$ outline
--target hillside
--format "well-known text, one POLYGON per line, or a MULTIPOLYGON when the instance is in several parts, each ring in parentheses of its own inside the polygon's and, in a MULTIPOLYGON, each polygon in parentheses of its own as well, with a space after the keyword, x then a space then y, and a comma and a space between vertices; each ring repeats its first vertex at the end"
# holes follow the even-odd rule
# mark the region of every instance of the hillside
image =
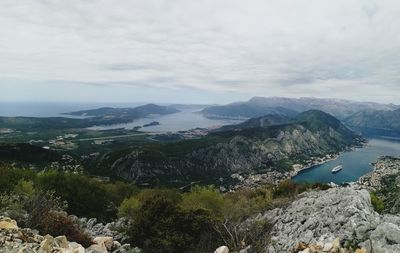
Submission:
POLYGON ((65 115, 84 116, 89 116, 107 118, 122 118, 126 117, 135 118, 139 118, 147 116, 150 114, 159 114, 161 115, 175 113, 180 111, 172 107, 166 106, 161 106, 153 104, 144 105, 132 108, 122 108, 104 107, 96 109, 76 111, 74 112, 65 113, 65 115))
POLYGON ((278 125, 289 123, 293 120, 292 118, 281 115, 274 114, 270 114, 261 117, 253 118, 249 119, 242 123, 231 125, 226 125, 214 130, 215 132, 219 132, 232 130, 236 131, 241 130, 248 128, 252 128, 263 127, 278 125))
POLYGON ((377 129, 387 130, 400 131, 400 109, 391 111, 374 110, 364 111, 356 113, 345 119, 346 124, 350 126, 357 127, 377 129))
POLYGON ((319 111, 309 111, 301 114, 290 123, 262 127, 246 128, 236 131, 225 131, 212 133, 200 139, 188 140, 168 144, 155 143, 106 153, 96 159, 87 161, 87 168, 96 168, 96 173, 110 174, 139 184, 146 183, 153 184, 169 182, 184 183, 200 180, 214 180, 220 177, 226 177, 233 173, 245 173, 269 171, 275 171, 281 174, 292 170, 293 163, 302 163, 314 156, 320 156, 341 151, 348 147, 359 143, 360 137, 353 133, 332 116, 319 111))
POLYGON ((357 112, 367 110, 391 110, 398 109, 398 106, 390 104, 381 104, 369 102, 359 102, 347 100, 335 99, 303 98, 266 97, 254 97, 248 101, 235 103, 226 105, 209 107, 202 110, 202 113, 207 116, 224 117, 240 117, 249 118, 262 116, 268 114, 276 114, 288 116, 293 116, 300 112, 303 112, 309 110, 321 110, 331 114, 340 119, 343 119, 357 112))
POLYGON ((214 117, 219 118, 250 118, 259 117, 268 114, 274 114, 286 116, 293 116, 297 114, 297 111, 280 107, 266 107, 262 106, 254 105, 250 103, 236 103, 223 106, 213 106, 205 108, 201 111, 202 114, 210 118, 214 117))

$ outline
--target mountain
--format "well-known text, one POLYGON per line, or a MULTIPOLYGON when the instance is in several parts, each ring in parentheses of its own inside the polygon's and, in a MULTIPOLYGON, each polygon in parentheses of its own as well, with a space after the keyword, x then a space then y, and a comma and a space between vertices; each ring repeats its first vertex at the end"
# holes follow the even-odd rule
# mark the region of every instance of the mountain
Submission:
POLYGON ((74 112, 65 113, 65 115, 84 116, 89 116, 105 118, 141 118, 147 116, 151 114, 158 114, 162 115, 175 113, 180 111, 170 106, 161 106, 153 104, 144 105, 132 108, 120 108, 104 107, 96 109, 76 111, 74 112))
POLYGON ((229 125, 223 126, 213 131, 218 132, 233 130, 236 131, 242 130, 248 128, 254 128, 271 126, 285 124, 290 122, 294 119, 292 118, 281 115, 274 114, 271 114, 260 117, 254 118, 249 119, 242 123, 231 125, 229 125))
POLYGON ((400 131, 400 109, 389 111, 373 110, 358 112, 345 119, 345 123, 350 126, 354 127, 374 129, 400 131))
POLYGON ((86 161, 86 168, 93 168, 94 172, 111 175, 140 184, 146 183, 153 184, 162 184, 167 182, 184 183, 200 180, 214 180, 220 177, 226 177, 233 173, 245 173, 265 171, 275 171, 279 173, 284 173, 292 170, 292 164, 297 163, 303 164, 310 158, 338 152, 359 143, 360 137, 348 129, 332 116, 320 111, 307 111, 297 116, 292 122, 279 125, 259 126, 252 128, 246 128, 236 131, 231 130, 211 133, 200 139, 187 140, 171 143, 154 143, 110 152, 100 156, 96 159, 86 161))
POLYGON ((233 103, 235 104, 230 104, 223 106, 213 106, 205 108, 200 112, 207 117, 224 118, 251 118, 258 117, 269 114, 274 114, 288 116, 295 116, 298 112, 294 110, 289 109, 282 107, 278 107, 274 106, 270 107, 259 106, 251 103, 233 103))
POLYGON ((246 102, 239 102, 221 106, 214 106, 206 108, 201 111, 205 116, 224 117, 240 117, 249 118, 262 116, 268 114, 276 114, 288 116, 293 116, 298 113, 309 110, 321 110, 331 114, 340 119, 343 119, 357 112, 367 110, 385 110, 383 111, 398 109, 399 106, 391 104, 383 104, 368 102, 359 102, 347 100, 337 99, 302 98, 267 97, 254 97, 246 102))

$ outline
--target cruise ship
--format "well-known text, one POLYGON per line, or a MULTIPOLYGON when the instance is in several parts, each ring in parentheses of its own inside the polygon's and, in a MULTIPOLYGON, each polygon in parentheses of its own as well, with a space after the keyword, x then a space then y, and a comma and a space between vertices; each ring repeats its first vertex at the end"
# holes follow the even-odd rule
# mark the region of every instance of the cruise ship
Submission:
POLYGON ((341 165, 339 165, 337 166, 332 169, 332 173, 336 173, 342 170, 343 168, 343 166, 341 165))

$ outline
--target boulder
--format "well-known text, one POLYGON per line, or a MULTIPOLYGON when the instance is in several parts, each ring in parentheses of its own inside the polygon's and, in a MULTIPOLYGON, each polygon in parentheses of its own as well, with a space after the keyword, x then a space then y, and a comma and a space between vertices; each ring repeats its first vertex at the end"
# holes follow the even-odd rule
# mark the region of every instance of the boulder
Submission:
POLYGON ((213 252, 216 253, 229 253, 229 248, 226 246, 222 246, 218 248, 213 252))
POLYGON ((63 248, 68 248, 68 241, 66 237, 67 236, 59 236, 55 238, 54 239, 54 243, 56 247, 63 248))
POLYGON ((52 252, 54 248, 54 238, 52 236, 48 235, 47 234, 44 238, 44 239, 40 244, 40 246, 39 251, 44 252, 52 252))
POLYGON ((1 217, 0 218, 0 229, 11 230, 17 230, 18 228, 17 223, 16 221, 9 218, 1 217))
POLYGON ((103 245, 108 249, 106 250, 111 250, 113 246, 113 238, 111 237, 97 237, 93 239, 93 242, 98 245, 102 246, 103 245))
POLYGON ((85 250, 83 246, 75 242, 70 242, 68 246, 68 250, 69 249, 71 253, 85 253, 85 250))
POLYGON ((105 245, 104 244, 98 245, 100 244, 95 244, 93 245, 92 245, 88 248, 86 249, 86 253, 108 253, 108 251, 105 245))

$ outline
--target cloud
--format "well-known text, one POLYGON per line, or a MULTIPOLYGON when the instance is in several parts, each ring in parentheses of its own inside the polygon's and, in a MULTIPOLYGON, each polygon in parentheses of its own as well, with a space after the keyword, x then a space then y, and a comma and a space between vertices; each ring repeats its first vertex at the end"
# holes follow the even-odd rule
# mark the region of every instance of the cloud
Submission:
POLYGON ((400 79, 400 23, 398 19, 400 4, 397 0, 300 0, 296 1, 288 0, 206 0, 202 1, 186 0, 101 0, 91 1, 71 0, 67 1, 31 0, 1 0, 0 5, 0 73, 8 78, 37 81, 56 80, 94 86, 115 86, 116 94, 119 86, 149 89, 162 88, 162 92, 171 92, 192 90, 212 94, 235 93, 246 98, 253 95, 310 96, 354 98, 359 97, 377 101, 400 102, 397 89, 400 79))

